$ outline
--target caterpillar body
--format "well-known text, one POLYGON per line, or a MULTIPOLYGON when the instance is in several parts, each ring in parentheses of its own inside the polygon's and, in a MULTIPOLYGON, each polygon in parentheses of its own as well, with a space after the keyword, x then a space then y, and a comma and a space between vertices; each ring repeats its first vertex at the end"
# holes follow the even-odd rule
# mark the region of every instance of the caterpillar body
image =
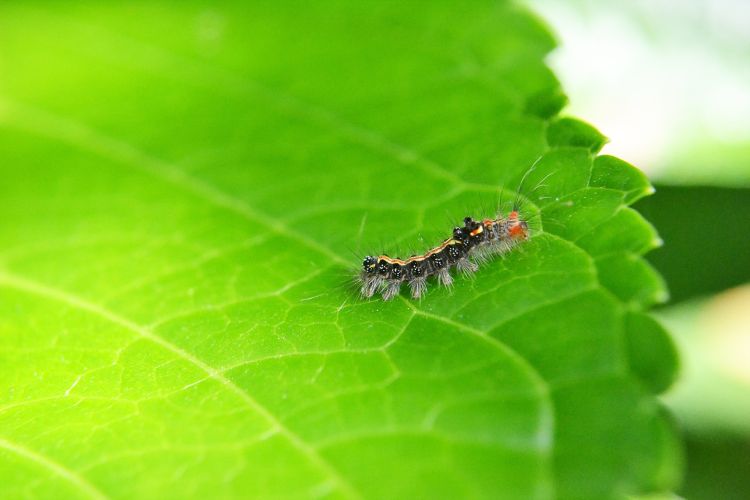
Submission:
POLYGON ((439 284, 450 287, 454 281, 450 271, 454 268, 463 275, 470 275, 477 270, 479 266, 493 257, 504 253, 529 237, 528 223, 521 219, 517 210, 513 210, 505 217, 501 216, 491 219, 475 220, 470 217, 465 217, 463 227, 455 227, 450 238, 423 254, 412 256, 406 259, 392 258, 387 255, 367 256, 363 259, 362 268, 359 274, 360 292, 363 297, 369 298, 379 292, 386 301, 398 296, 402 283, 408 283, 413 298, 420 299, 427 290, 427 279, 434 276, 439 284))

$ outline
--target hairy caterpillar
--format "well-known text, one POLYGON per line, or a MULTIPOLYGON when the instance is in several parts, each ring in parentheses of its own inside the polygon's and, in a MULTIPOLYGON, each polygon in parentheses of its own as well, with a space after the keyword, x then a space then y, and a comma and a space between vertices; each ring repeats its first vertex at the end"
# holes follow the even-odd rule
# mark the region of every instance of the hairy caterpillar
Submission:
POLYGON ((518 209, 513 209, 507 217, 499 216, 493 219, 474 220, 470 217, 464 218, 464 227, 455 227, 450 238, 421 255, 412 256, 406 259, 393 258, 386 255, 366 256, 363 260, 359 278, 361 286, 360 292, 363 297, 369 298, 379 292, 386 301, 395 297, 400 291, 402 283, 408 283, 413 298, 417 299, 423 296, 426 291, 428 277, 435 276, 439 284, 450 287, 454 281, 449 271, 454 267, 462 274, 469 275, 477 270, 479 266, 494 256, 507 252, 520 242, 528 239, 529 231, 527 222, 519 218, 518 209))

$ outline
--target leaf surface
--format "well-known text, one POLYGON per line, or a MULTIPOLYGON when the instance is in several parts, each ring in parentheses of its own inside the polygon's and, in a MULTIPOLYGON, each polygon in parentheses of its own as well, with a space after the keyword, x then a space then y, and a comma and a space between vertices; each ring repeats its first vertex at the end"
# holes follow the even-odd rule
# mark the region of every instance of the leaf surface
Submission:
POLYGON ((627 205, 651 191, 643 174, 619 159, 596 155, 605 139, 589 124, 557 116, 565 98, 542 58, 555 45, 545 28, 523 8, 503 2, 449 3, 388 2, 112 3, 3 2, 0 13, 0 465, 2 496, 77 497, 249 496, 597 498, 672 488, 678 475, 675 434, 652 393, 672 381, 676 362, 665 332, 642 311, 665 296, 662 281, 640 256, 658 242, 654 229, 627 205), (492 216, 500 198, 507 200, 536 159, 523 199, 534 237, 506 257, 484 266, 474 280, 459 279, 453 290, 432 287, 424 300, 360 301, 349 282, 364 253, 421 251, 441 240, 464 215, 492 216))

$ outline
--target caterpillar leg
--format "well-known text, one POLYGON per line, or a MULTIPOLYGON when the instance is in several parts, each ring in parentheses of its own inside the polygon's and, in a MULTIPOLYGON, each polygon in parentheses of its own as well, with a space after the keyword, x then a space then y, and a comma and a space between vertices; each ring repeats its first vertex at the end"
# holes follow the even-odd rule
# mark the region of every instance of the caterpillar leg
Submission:
POLYGON ((401 281, 397 280, 387 280, 382 292, 383 300, 388 301, 395 297, 400 292, 401 281))
POLYGON ((478 270, 479 266, 475 263, 471 261, 467 258, 462 258, 456 262, 456 268, 463 276, 468 277, 472 276, 474 272, 478 270))
POLYGON ((482 245, 474 248, 471 253, 471 256, 477 264, 482 265, 490 261, 494 254, 491 248, 486 243, 482 245))
POLYGON ((453 278, 449 272, 448 268, 442 268, 437 271, 436 276, 439 284, 447 287, 451 287, 453 283, 453 278))
POLYGON ((501 255, 506 253, 511 250, 512 246, 513 246, 512 242, 505 240, 498 240, 500 241, 495 241, 491 244, 490 249, 493 255, 501 255))
POLYGON ((411 291, 411 295, 413 299, 418 299, 422 297, 426 291, 427 287, 426 282, 426 278, 422 277, 414 278, 409 282, 411 291))
POLYGON ((361 283, 362 283, 360 291, 362 297, 369 298, 373 296, 381 286, 384 280, 378 276, 365 276, 361 278, 361 283))

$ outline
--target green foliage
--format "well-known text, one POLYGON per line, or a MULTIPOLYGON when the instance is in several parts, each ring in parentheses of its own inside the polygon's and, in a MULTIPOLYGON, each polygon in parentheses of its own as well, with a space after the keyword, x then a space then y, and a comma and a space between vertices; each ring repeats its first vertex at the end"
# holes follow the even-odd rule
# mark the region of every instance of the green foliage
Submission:
POLYGON ((632 165, 596 154, 604 139, 589 125, 555 116, 566 100, 542 58, 554 46, 548 32, 524 10, 506 3, 267 3, 202 5, 198 2, 41 4, 4 2, 0 8, 0 44, 3 48, 0 123, 0 482, 3 496, 75 497, 294 496, 369 497, 605 497, 671 489, 680 476, 674 432, 653 394, 671 382, 677 361, 665 333, 642 311, 664 296, 663 283, 640 256, 659 243, 653 230, 629 204, 651 191, 648 182, 632 165), (459 279, 452 291, 432 286, 425 300, 361 301, 347 284, 363 253, 408 246, 423 249, 443 236, 466 214, 491 216, 500 196, 507 200, 529 166, 542 157, 526 182, 524 206, 535 236, 504 259, 487 264, 473 280, 459 279))
POLYGON ((700 500, 710 500, 717 497, 729 500, 741 500, 745 499, 750 488, 750 464, 746 458, 750 453, 750 442, 747 438, 739 439, 722 435, 705 437, 688 435, 685 443, 686 453, 688 457, 686 467, 685 482, 683 486, 685 498, 689 497, 700 500))
POLYGON ((637 206, 659 229, 665 243, 663 247, 650 254, 648 258, 670 284, 672 303, 703 297, 750 282, 750 261, 747 257, 748 240, 747 236, 750 232, 750 219, 747 215, 750 204, 750 188, 728 188, 704 186, 676 186, 662 185, 657 187, 658 195, 641 200, 637 206))

